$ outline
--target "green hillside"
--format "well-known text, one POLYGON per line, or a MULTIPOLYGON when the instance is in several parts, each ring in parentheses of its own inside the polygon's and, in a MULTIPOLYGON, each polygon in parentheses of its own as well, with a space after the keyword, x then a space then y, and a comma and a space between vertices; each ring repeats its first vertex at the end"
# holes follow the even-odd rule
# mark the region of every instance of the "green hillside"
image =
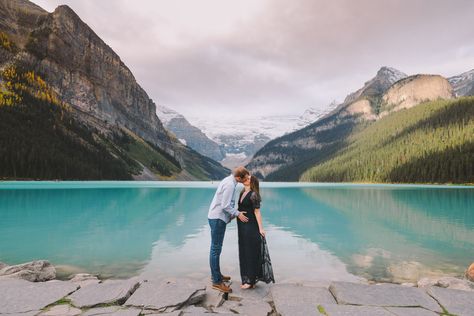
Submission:
POLYGON ((301 177, 300 181, 331 182, 364 182, 423 183, 474 183, 474 97, 467 97, 454 100, 429 102, 418 105, 410 109, 399 111, 381 119, 359 132, 350 135, 346 140, 347 146, 338 151, 327 160, 307 170, 301 177))

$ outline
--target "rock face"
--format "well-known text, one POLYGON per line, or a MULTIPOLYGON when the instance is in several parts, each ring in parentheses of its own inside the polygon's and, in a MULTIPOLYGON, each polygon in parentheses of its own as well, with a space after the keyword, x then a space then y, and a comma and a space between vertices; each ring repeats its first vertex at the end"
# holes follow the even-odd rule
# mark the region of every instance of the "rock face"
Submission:
POLYGON ((448 80, 438 75, 415 75, 401 80, 392 86, 383 96, 383 104, 380 116, 384 116, 392 112, 404 109, 410 108, 422 102, 440 99, 450 99, 454 97, 453 90, 448 80))
POLYGON ((127 68, 118 55, 95 34, 77 15, 72 9, 65 5, 59 7, 51 14, 40 20, 36 28, 31 31, 26 47, 28 52, 22 56, 23 62, 39 73, 46 74, 46 78, 63 100, 79 112, 78 118, 99 129, 105 129, 105 123, 126 127, 142 138, 155 144, 161 148, 169 148, 170 140, 169 136, 155 113, 156 109, 155 105, 145 92, 137 83, 131 71, 127 68))
MULTIPOLYGON (((0 69, 11 64, 39 75, 59 98, 61 102, 69 106, 73 118, 85 126, 93 133, 97 133, 115 142, 114 134, 130 134, 140 142, 152 144, 160 154, 166 156, 157 168, 161 170, 158 174, 169 179, 219 179, 225 176, 229 171, 217 163, 197 154, 192 150, 182 145, 174 136, 169 134, 157 116, 155 104, 136 81, 132 73, 113 50, 97 36, 91 28, 79 18, 77 14, 67 6, 59 6, 52 14, 25 0, 1 0, 0 5, 0 31, 15 43, 15 50, 0 48, 0 69), (178 171, 169 166, 170 162, 178 167, 178 171)), ((147 159, 135 157, 131 158, 142 163, 147 159)), ((114 157, 121 154, 113 153, 114 157)))
POLYGON ((474 95, 474 69, 471 70, 463 73, 459 75, 448 78, 448 80, 452 86, 455 94, 457 97, 464 96, 470 96, 474 95))
POLYGON ((363 87, 356 91, 348 95, 344 101, 344 104, 349 104, 354 102, 362 97, 371 97, 383 94, 388 89, 396 82, 408 76, 406 74, 396 69, 389 67, 381 67, 377 73, 375 77, 365 83, 363 87))
POLYGON ((13 278, 23 279, 32 282, 41 282, 55 279, 56 275, 56 269, 47 261, 43 260, 39 260, 18 265, 10 266, 4 266, 0 271, 0 278, 4 277, 13 278))
POLYGON ((158 116, 166 128, 174 134, 181 142, 195 150, 201 154, 220 162, 226 156, 222 149, 217 143, 210 139, 198 128, 189 123, 185 117, 177 112, 162 105, 158 105, 157 108, 158 112, 158 116))

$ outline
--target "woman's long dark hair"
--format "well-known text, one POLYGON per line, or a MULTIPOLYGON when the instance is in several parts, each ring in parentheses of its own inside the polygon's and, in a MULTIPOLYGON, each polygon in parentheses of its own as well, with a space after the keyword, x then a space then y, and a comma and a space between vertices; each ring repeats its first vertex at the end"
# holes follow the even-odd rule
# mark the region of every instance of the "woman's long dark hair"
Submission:
POLYGON ((258 194, 258 197, 260 197, 259 185, 259 181, 257 177, 253 176, 251 176, 250 179, 250 189, 258 194))

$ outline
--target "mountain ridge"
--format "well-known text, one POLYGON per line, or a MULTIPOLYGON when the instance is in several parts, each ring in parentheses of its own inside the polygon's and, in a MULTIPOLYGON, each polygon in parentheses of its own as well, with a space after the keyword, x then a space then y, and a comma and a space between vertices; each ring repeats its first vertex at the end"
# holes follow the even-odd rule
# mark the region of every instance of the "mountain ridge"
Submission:
POLYGON ((413 102, 408 105, 402 103, 406 101, 402 98, 397 100, 392 93, 390 98, 386 96, 392 87, 404 87, 408 83, 413 82, 421 85, 427 81, 435 84, 434 92, 430 94, 430 90, 418 97, 415 91, 408 89, 418 103, 428 99, 433 100, 440 98, 452 97, 452 88, 446 79, 435 76, 437 80, 431 80, 429 75, 423 75, 407 76, 403 73, 388 67, 382 67, 372 79, 365 82, 363 87, 348 95, 344 102, 318 121, 302 129, 271 141, 256 153, 251 161, 247 166, 254 174, 269 181, 297 181, 300 175, 313 165, 319 164, 347 146, 347 140, 350 135, 363 129, 372 123, 391 113, 405 107, 413 106, 413 102))
MULTIPOLYGON (((179 179, 181 173, 193 169, 197 179, 214 179, 226 176, 229 170, 216 163, 210 163, 207 159, 182 144, 166 130, 156 114, 156 107, 145 91, 137 82, 133 74, 120 58, 72 9, 65 5, 58 6, 51 14, 29 2, 22 0, 0 0, 0 12, 7 12, 0 26, 0 32, 15 46, 15 50, 0 47, 0 68, 5 69, 10 65, 15 65, 17 70, 24 69, 26 73, 32 72, 44 80, 63 102, 71 106, 71 111, 66 114, 109 140, 114 140, 114 133, 131 133, 144 140, 145 148, 147 142, 156 147, 147 149, 153 151, 163 151, 169 159, 176 159, 183 169, 172 171, 171 179, 179 179)), ((154 169, 158 177, 167 178, 161 171, 168 175, 168 170, 162 166, 154 169)), ((193 177, 192 172, 185 178, 193 177)), ((146 157, 140 156, 142 160, 146 157)))

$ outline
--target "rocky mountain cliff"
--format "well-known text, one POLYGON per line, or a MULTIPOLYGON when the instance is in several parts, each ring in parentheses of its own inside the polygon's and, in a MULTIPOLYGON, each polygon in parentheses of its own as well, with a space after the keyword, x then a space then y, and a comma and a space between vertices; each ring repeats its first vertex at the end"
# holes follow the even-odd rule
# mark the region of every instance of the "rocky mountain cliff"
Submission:
POLYGON ((315 123, 302 129, 276 139, 270 142, 255 154, 248 167, 252 172, 267 180, 276 181, 284 180, 297 181, 302 173, 311 167, 323 162, 334 154, 348 145, 348 139, 350 135, 365 128, 373 122, 390 113, 400 109, 410 107, 423 101, 452 98, 453 94, 452 89, 447 80, 439 76, 433 76, 421 75, 408 77, 403 73, 392 68, 382 67, 372 79, 366 82, 362 88, 348 95, 343 103, 315 123))
POLYGON ((172 178, 201 178, 220 178, 229 172, 217 163, 210 163, 207 158, 202 157, 183 145, 173 136, 169 134, 156 115, 156 106, 136 81, 133 75, 117 54, 93 32, 91 28, 80 19, 74 11, 67 6, 60 6, 50 14, 27 0, 0 0, 0 30, 14 45, 16 49, 3 49, 0 53, 0 68, 4 69, 9 65, 38 74, 49 86, 62 102, 70 106, 70 114, 74 119, 108 139, 112 139, 113 133, 125 133, 149 143, 179 162, 183 169, 178 173, 174 172, 172 178), (199 172, 188 172, 199 168, 199 172))
POLYGON ((157 112, 158 116, 168 130, 172 132, 183 144, 188 146, 205 156, 209 157, 217 161, 221 161, 225 158, 225 154, 221 147, 217 143, 210 139, 198 128, 192 125, 184 116, 169 108, 162 105, 157 105, 157 112))
POLYGON ((448 80, 441 76, 437 75, 415 75, 403 79, 395 83, 383 96, 381 110, 379 114, 380 117, 402 109, 407 109, 412 107, 425 101, 429 101, 439 99, 450 99, 454 97, 453 89, 448 80))
POLYGON ((457 97, 464 96, 473 96, 474 94, 474 69, 471 70, 463 73, 459 75, 448 78, 448 80, 452 86, 455 94, 457 97))

